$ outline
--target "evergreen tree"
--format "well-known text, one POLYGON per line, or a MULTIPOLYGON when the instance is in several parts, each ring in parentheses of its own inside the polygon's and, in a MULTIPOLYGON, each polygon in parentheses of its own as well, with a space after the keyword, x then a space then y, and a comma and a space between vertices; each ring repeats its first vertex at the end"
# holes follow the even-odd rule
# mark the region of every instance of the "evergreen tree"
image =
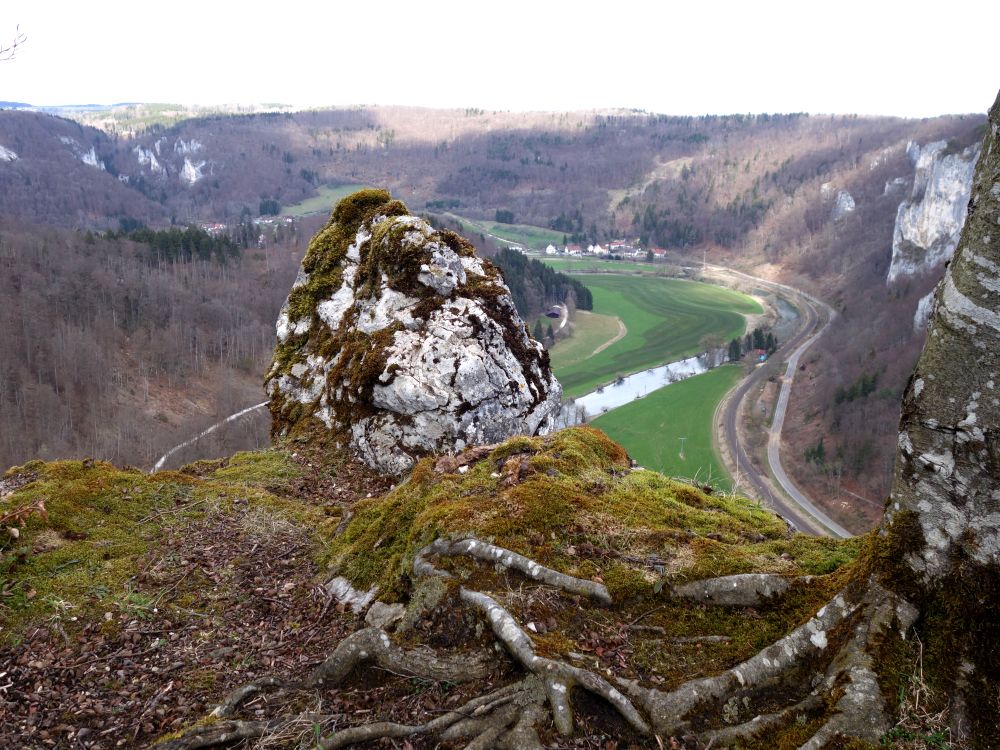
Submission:
POLYGON ((728 349, 728 358, 732 363, 740 360, 742 356, 741 343, 738 337, 730 341, 728 349))

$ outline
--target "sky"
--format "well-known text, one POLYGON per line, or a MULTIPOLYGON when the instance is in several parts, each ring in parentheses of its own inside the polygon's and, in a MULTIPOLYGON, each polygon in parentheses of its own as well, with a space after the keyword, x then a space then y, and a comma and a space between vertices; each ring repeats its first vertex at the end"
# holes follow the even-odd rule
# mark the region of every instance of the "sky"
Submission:
POLYGON ((11 61, 0 62, 0 99, 42 105, 86 103, 159 102, 190 104, 282 103, 300 106, 391 104, 521 111, 629 108, 669 114, 800 112, 922 117, 948 113, 985 112, 1000 89, 1000 57, 995 36, 1000 25, 1000 2, 993 0, 910 1, 656 0, 592 3, 557 0, 426 0, 233 2, 176 0, 169 2, 7 0, 0 5, 0 41, 13 38, 17 26, 28 38, 11 61))

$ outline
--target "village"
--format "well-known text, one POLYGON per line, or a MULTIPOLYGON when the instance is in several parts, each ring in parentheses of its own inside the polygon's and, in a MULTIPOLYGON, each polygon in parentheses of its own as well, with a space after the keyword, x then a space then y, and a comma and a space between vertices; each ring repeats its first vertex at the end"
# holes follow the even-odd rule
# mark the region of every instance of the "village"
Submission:
POLYGON ((628 240, 619 239, 609 241, 606 246, 599 244, 589 245, 585 248, 577 244, 567 244, 561 249, 550 243, 545 249, 545 254, 551 256, 590 257, 599 257, 613 259, 631 259, 664 260, 667 254, 665 249, 657 247, 643 248, 639 240, 628 240))

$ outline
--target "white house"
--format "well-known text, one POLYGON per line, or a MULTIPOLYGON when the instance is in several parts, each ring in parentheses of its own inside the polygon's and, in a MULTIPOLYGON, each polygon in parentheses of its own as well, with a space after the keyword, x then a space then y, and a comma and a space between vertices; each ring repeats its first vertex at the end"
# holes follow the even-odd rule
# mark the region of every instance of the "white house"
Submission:
POLYGON ((559 250, 553 245, 549 244, 545 250, 546 255, 555 255, 559 254, 559 250))

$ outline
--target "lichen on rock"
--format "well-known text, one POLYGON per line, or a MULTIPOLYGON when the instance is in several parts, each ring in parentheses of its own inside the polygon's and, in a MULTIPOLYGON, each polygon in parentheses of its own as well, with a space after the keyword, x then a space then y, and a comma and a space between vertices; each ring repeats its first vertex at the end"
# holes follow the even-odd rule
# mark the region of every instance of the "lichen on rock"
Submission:
POLYGON ((476 257, 470 244, 454 233, 436 231, 383 190, 362 190, 340 201, 325 227, 312 239, 298 276, 277 321, 277 348, 265 384, 269 395, 273 434, 278 437, 321 429, 347 443, 364 462, 380 471, 400 475, 422 455, 458 451, 472 445, 498 442, 518 434, 543 434, 550 430, 560 406, 561 388, 551 371, 546 351, 529 336, 499 271, 490 262, 476 257))

